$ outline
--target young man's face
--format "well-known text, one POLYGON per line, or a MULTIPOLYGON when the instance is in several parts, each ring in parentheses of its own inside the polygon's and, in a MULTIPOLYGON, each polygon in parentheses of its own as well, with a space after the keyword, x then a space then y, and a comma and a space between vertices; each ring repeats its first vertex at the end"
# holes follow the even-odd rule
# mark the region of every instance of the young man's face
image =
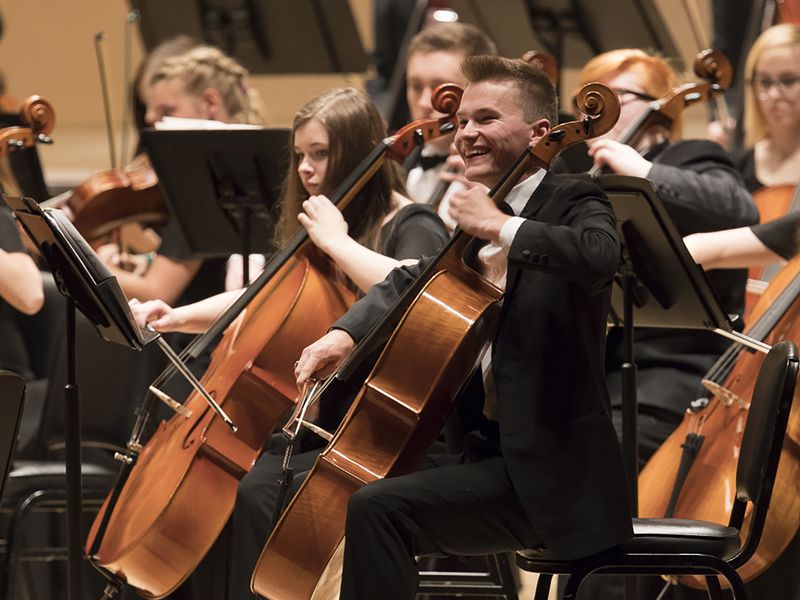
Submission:
MULTIPOLYGON (((409 56, 407 63, 406 79, 407 85, 407 100, 412 120, 439 118, 444 115, 433 110, 431 103, 431 96, 434 89, 444 83, 455 83, 463 86, 465 82, 460 66, 466 56, 460 52, 436 51, 432 52, 415 52, 409 56)), ((445 154, 451 141, 450 135, 431 142, 432 146, 439 147, 445 154)))
POLYGON ((544 118, 527 124, 523 110, 519 103, 518 94, 515 83, 501 80, 488 80, 468 85, 464 93, 457 115, 459 124, 455 137, 455 145, 465 164, 465 174, 467 179, 492 187, 530 144, 546 132, 550 124, 544 118))

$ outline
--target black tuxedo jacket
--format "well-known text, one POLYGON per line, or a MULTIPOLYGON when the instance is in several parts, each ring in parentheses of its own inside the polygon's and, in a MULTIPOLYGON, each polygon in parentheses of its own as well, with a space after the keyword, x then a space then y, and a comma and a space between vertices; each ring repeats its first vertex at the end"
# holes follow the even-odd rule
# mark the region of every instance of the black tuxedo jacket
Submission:
MULTIPOLYGON (((606 315, 609 307, 610 283, 618 265, 619 249, 613 212, 603 193, 592 184, 547 174, 520 215, 527 219, 517 232, 508 257, 507 289, 493 346, 492 366, 498 394, 499 445, 515 488, 537 533, 546 546, 563 557, 584 556, 623 541, 631 535, 631 517, 620 449, 610 418, 603 364, 606 315)), ((421 269, 422 265, 397 269, 352 307, 335 325, 359 342, 421 269)), ((459 413, 468 431, 486 424, 472 391, 481 386, 469 386, 467 393, 459 399, 459 413)))

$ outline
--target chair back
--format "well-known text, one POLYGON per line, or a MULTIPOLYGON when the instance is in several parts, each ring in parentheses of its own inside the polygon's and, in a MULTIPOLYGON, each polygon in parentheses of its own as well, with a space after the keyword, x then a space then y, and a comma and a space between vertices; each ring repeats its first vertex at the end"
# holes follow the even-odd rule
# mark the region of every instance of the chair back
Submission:
POLYGON ((741 529, 747 503, 752 501, 754 509, 746 542, 736 561, 744 561, 748 554, 754 552, 760 539, 771 497, 798 376, 798 351, 794 342, 786 340, 773 345, 761 367, 752 397, 742 441, 736 479, 737 493, 736 502, 731 518, 731 526, 741 529))
POLYGON ((11 456, 14 449, 20 420, 22 412, 25 388, 25 382, 22 376, 12 371, 0 370, 0 476, 0 496, 6 481, 11 461, 11 456))

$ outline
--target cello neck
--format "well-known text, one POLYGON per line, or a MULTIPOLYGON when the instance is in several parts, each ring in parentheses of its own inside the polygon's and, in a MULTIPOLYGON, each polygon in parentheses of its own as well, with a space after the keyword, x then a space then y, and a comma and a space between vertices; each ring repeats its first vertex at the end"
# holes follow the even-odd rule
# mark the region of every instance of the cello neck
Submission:
MULTIPOLYGON (((312 243, 305 229, 301 228, 290 240, 287 245, 272 257, 261 274, 233 304, 226 310, 192 346, 191 356, 195 358, 201 354, 208 344, 226 329, 261 290, 288 261, 312 243)), ((330 199, 342 212, 346 208, 366 183, 381 166, 384 157, 389 146, 385 142, 378 145, 338 187, 330 199)))

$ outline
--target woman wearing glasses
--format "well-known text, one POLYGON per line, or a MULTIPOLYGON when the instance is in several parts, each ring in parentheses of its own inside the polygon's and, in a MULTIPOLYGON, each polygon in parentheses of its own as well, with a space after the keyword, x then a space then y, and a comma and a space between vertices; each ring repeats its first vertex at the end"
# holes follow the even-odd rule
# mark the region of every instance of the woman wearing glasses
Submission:
POLYGON ((748 189, 754 192, 765 186, 796 185, 800 175, 800 26, 792 24, 781 24, 769 28, 760 35, 752 47, 745 64, 745 74, 748 87, 745 93, 744 129, 746 150, 736 161, 748 189))
MULTIPOLYGON (((745 73, 749 85, 745 98, 744 123, 747 149, 738 156, 735 161, 749 190, 754 193, 766 187, 788 186, 790 194, 800 180, 800 26, 792 24, 780 24, 765 30, 755 42, 747 58, 745 73)), ((707 269, 743 267, 768 264, 791 258, 800 252, 800 213, 794 212, 784 217, 758 226, 689 236, 685 241, 693 257, 707 269)), ((764 194, 766 200, 777 196, 764 194)))

